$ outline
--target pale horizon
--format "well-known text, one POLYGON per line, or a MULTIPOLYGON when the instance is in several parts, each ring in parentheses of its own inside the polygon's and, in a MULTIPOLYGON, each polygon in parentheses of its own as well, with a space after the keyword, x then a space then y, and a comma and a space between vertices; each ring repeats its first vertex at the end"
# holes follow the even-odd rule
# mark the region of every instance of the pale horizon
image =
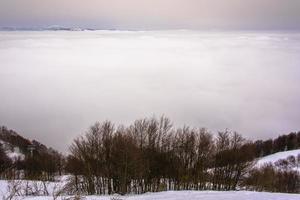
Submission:
POLYGON ((299 30, 300 12, 300 2, 297 0, 254 0, 250 1, 240 0, 227 0, 223 1, 215 0, 166 0, 162 1, 158 0, 90 0, 86 1, 76 0, 46 0, 42 1, 34 0, 2 0, 0 3, 0 27, 31 27, 40 28, 55 25, 70 27, 76 27, 96 29, 142 30, 178 29, 209 30, 299 30))

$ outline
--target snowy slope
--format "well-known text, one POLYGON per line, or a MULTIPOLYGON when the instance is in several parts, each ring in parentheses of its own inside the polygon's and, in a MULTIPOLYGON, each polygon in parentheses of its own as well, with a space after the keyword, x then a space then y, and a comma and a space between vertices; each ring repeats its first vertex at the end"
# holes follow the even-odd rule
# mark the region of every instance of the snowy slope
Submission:
POLYGON ((290 156, 294 156, 296 159, 297 157, 300 153, 300 149, 296 149, 298 150, 292 150, 288 151, 280 152, 263 157, 258 160, 256 166, 259 167, 267 163, 271 163, 273 164, 277 161, 281 159, 285 159, 289 157, 290 156))

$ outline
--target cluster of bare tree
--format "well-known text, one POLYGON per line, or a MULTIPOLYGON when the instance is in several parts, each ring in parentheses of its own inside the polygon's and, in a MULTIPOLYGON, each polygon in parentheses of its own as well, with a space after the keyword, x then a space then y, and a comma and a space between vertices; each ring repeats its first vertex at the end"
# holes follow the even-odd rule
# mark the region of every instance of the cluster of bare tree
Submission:
POLYGON ((290 150, 299 149, 300 147, 300 132, 296 133, 297 132, 293 132, 286 135, 282 135, 273 140, 272 139, 264 140, 266 141, 258 140, 255 142, 256 148, 256 156, 259 157, 269 155, 278 152, 290 150))
POLYGON ((224 190, 232 190, 236 188, 248 169, 252 165, 255 155, 255 145, 251 142, 247 141, 240 135, 236 133, 231 133, 227 131, 221 132, 215 137, 205 129, 193 129, 187 126, 175 129, 168 118, 162 117, 159 119, 146 119, 138 120, 128 127, 123 126, 115 127, 111 122, 97 123, 90 128, 84 136, 76 139, 70 148, 71 153, 67 159, 66 170, 74 175, 74 190, 89 194, 134 193, 142 193, 150 191, 175 190, 186 189, 201 190, 205 189, 224 190))
POLYGON ((46 180, 50 181, 54 180, 54 176, 56 175, 60 175, 62 174, 64 158, 61 154, 55 151, 34 151, 31 156, 31 153, 26 155, 24 160, 18 161, 15 166, 17 170, 21 170, 25 173, 21 174, 23 175, 25 179, 36 180, 46 180))
POLYGON ((274 165, 267 165, 259 169, 253 167, 256 158, 276 152, 300 148, 300 133, 291 133, 287 135, 283 135, 273 140, 251 142, 246 140, 236 132, 231 132, 227 130, 213 134, 203 128, 191 128, 187 126, 180 128, 175 128, 167 117, 162 117, 158 119, 154 118, 138 120, 128 126, 116 126, 110 122, 96 123, 90 127, 86 134, 74 140, 68 156, 64 156, 56 151, 36 141, 31 141, 4 127, 0 127, 0 170, 0 177, 8 179, 19 179, 48 181, 54 180, 54 175, 71 174, 69 181, 66 186, 68 194, 118 194, 151 192, 169 190, 234 190, 241 187, 260 191, 289 192, 299 192, 300 174, 294 169, 300 165, 300 157, 281 160, 274 165), (18 160, 11 160, 6 154, 7 148, 18 147, 25 158, 18 160))
POLYGON ((0 175, 7 169, 11 166, 12 162, 6 154, 4 150, 1 146, 0 144, 0 175))
POLYGON ((255 168, 250 170, 249 174, 245 179, 243 183, 247 189, 259 191, 283 192, 290 193, 300 193, 300 173, 293 169, 299 168, 300 164, 300 154, 296 157, 290 156, 286 159, 281 159, 274 164, 274 165, 270 163, 266 164, 260 168, 255 168))

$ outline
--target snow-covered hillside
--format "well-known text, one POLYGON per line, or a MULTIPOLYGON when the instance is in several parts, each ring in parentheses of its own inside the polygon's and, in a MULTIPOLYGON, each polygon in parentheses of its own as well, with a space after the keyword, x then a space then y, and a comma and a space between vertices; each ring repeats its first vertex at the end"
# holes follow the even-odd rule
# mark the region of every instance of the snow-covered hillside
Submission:
POLYGON ((25 155, 28 155, 34 152, 37 153, 42 154, 40 153, 51 155, 58 153, 53 149, 48 147, 36 140, 31 140, 24 137, 19 134, 13 130, 11 130, 4 126, 0 126, 0 151, 6 155, 13 163, 17 161, 22 161, 25 159, 25 155))
MULTIPOLYGON (((280 152, 269 155, 261 158, 257 161, 256 166, 257 167, 259 167, 265 164, 270 163, 274 164, 277 161, 281 159, 286 159, 290 156, 294 156, 296 159, 297 157, 300 153, 300 149, 296 149, 298 150, 293 150, 280 152)), ((298 168, 299 170, 299 167, 298 168)))

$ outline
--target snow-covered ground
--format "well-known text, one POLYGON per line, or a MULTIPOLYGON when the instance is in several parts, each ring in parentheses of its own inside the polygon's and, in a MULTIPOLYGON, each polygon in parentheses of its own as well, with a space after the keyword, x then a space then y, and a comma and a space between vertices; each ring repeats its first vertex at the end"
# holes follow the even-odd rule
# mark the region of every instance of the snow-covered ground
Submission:
MULTIPOLYGON (((226 192, 210 191, 167 191, 169 192, 148 193, 140 195, 116 196, 115 195, 111 196, 85 196, 84 199, 89 200, 110 200, 114 199, 123 200, 221 200, 219 199, 226 200, 242 200, 240 199, 247 200, 300 200, 300 194, 289 194, 275 193, 259 192, 237 191, 238 192, 230 191, 226 192)), ((27 200, 25 199, 36 200, 50 200, 54 198, 50 196, 39 196, 37 197, 26 197, 21 199, 27 200)))
MULTIPOLYGON (((149 193, 141 195, 127 196, 120 199, 127 200, 199 200, 221 200, 219 199, 226 200, 268 200, 299 200, 300 196, 296 194, 283 194, 269 193, 247 192, 242 191, 240 192, 232 192, 234 191, 227 192, 205 191, 168 191, 170 192, 149 193)), ((111 200, 111 197, 97 197, 90 197, 87 199, 111 200)))
MULTIPOLYGON (((140 195, 130 195, 122 196, 118 195, 92 196, 83 196, 83 199, 90 200, 146 200, 197 200, 195 199, 204 200, 220 200, 218 199, 227 200, 241 200, 239 199, 248 200, 300 200, 300 194, 290 194, 276 193, 262 192, 240 191, 166 191, 168 192, 147 193, 140 195)), ((14 199, 19 200, 19 199, 26 200, 53 200, 53 192, 58 190, 63 181, 55 183, 51 182, 45 183, 49 195, 45 195, 35 196, 18 196, 14 199)), ((7 188, 9 181, 0 180, 0 197, 4 197, 9 195, 7 188)), ((23 189, 26 184, 32 187, 34 183, 36 188, 37 186, 43 192, 43 182, 23 181, 23 189)), ((65 196, 61 196, 61 197, 57 199, 65 199, 69 197, 65 196)), ((25 192, 23 190, 22 194, 25 192)))
POLYGON ((270 163, 274 164, 277 161, 281 159, 286 159, 290 156, 294 156, 296 159, 297 157, 300 153, 300 149, 296 149, 298 150, 293 150, 281 152, 276 153, 263 157, 257 161, 256 166, 259 167, 265 164, 270 163))

